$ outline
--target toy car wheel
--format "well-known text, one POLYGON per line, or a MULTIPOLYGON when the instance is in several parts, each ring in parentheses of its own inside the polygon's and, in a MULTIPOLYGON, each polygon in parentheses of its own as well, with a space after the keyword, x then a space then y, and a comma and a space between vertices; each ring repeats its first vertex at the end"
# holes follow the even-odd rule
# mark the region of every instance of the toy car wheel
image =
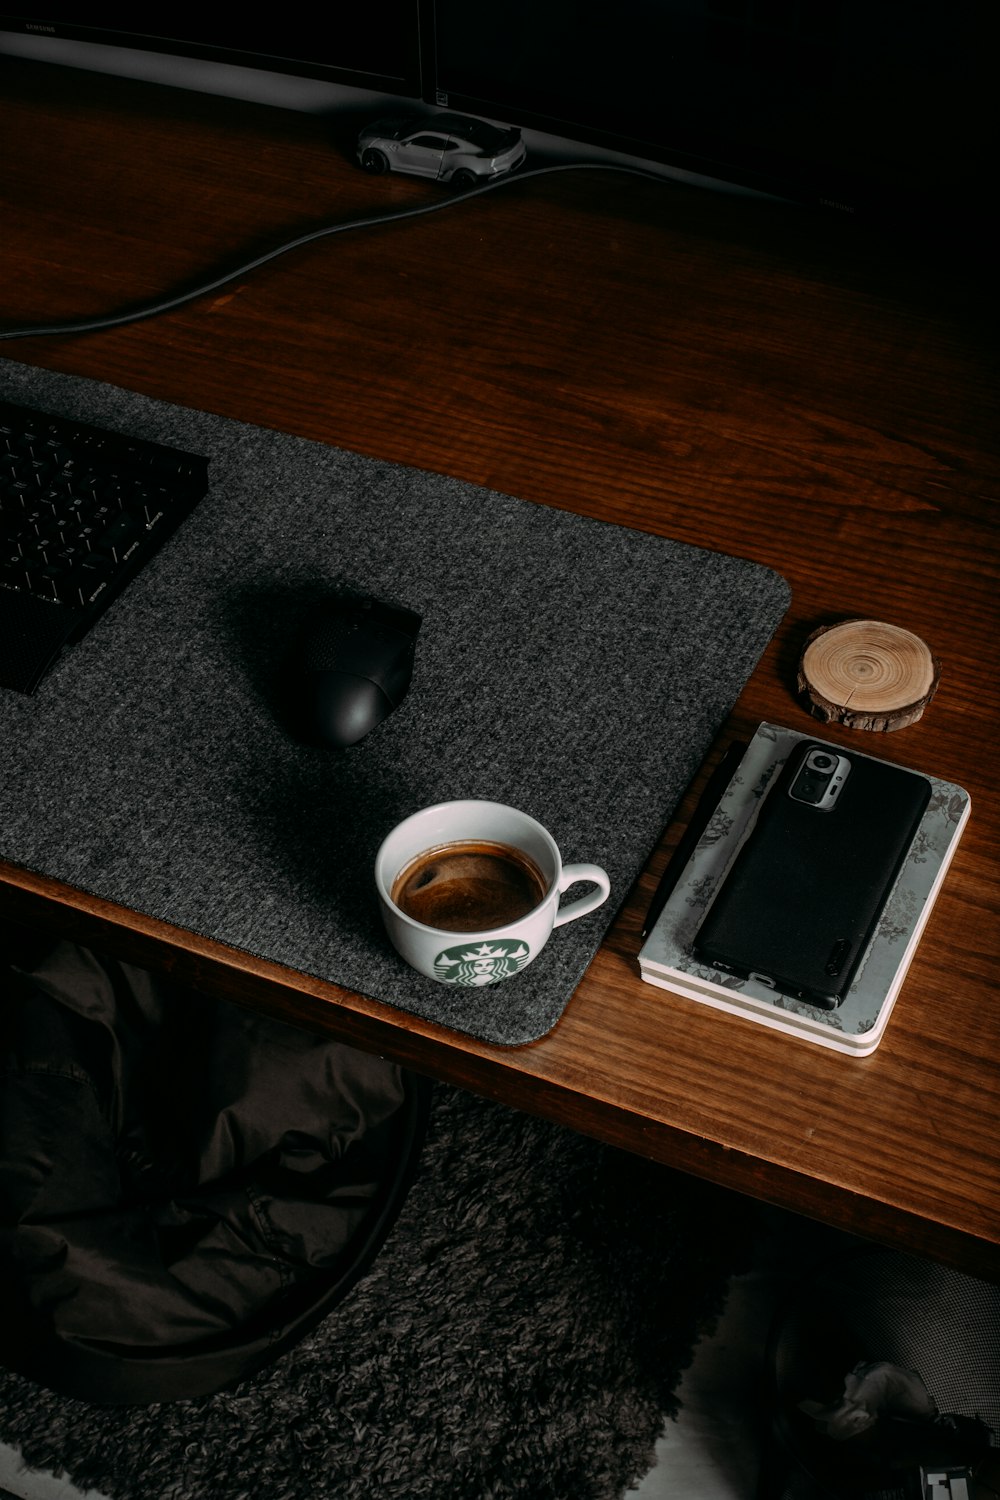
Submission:
POLYGON ((368 148, 363 153, 361 159, 361 165, 364 170, 374 175, 380 175, 386 173, 389 169, 389 160, 383 151, 373 148, 368 148))
POLYGON ((452 186, 459 191, 467 191, 477 186, 478 180, 476 174, 469 170, 459 170, 452 175, 451 182, 452 186))

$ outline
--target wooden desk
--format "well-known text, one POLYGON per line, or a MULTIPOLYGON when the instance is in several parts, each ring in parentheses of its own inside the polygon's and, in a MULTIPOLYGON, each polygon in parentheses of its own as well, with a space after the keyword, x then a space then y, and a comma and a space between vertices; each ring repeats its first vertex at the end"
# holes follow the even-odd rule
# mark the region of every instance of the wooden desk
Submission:
MULTIPOLYGON (((867 1059, 848 1059, 665 994, 639 981, 636 958, 642 915, 691 804, 681 809, 557 1029, 533 1047, 493 1049, 6 866, 0 907, 353 1043, 779 1205, 1000 1279, 1000 1016, 998 978, 998 618, 996 309, 987 280, 963 263, 779 206, 615 176, 566 175, 518 184, 429 218, 316 243, 174 314, 93 336, 7 343, 0 353, 508 491, 522 497, 754 558, 781 570, 793 586, 792 611, 724 728, 713 756, 765 717, 804 730, 811 722, 793 694, 801 641, 816 624, 860 614, 898 622, 924 637, 944 663, 940 693, 918 726, 876 740, 833 729, 831 737, 965 785, 973 815, 880 1049, 867 1059)), ((144 302, 325 222, 436 200, 441 190, 404 179, 370 181, 355 169, 325 121, 0 59, 4 232, 0 240, 0 318, 5 324, 68 319, 144 302)))

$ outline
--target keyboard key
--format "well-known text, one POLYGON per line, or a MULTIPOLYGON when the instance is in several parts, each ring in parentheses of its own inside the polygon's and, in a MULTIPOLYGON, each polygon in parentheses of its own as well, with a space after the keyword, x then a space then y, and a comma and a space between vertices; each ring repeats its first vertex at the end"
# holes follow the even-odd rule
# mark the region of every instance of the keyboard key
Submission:
POLYGON ((0 687, 32 693, 65 644, 81 637, 207 491, 207 461, 202 456, 0 401, 0 687))

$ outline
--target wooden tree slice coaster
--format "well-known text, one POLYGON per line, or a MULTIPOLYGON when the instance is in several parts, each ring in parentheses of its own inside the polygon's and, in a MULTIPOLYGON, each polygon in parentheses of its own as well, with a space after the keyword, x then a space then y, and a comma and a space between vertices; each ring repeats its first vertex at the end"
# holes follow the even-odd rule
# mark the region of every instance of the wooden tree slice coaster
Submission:
POLYGON ((887 732, 903 728, 917 721, 937 690, 941 665, 921 638, 902 628, 872 620, 853 620, 829 627, 821 627, 808 638, 799 663, 798 686, 815 717, 857 729, 887 732))

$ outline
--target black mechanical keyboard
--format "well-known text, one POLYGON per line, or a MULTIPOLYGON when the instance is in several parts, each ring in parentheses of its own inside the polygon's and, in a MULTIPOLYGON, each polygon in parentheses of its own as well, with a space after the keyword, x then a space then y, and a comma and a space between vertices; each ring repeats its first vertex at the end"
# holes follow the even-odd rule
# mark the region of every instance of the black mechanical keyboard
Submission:
POLYGON ((183 451, 0 401, 0 687, 31 694, 64 648, 83 635, 188 514, 207 489, 207 459, 183 451))

